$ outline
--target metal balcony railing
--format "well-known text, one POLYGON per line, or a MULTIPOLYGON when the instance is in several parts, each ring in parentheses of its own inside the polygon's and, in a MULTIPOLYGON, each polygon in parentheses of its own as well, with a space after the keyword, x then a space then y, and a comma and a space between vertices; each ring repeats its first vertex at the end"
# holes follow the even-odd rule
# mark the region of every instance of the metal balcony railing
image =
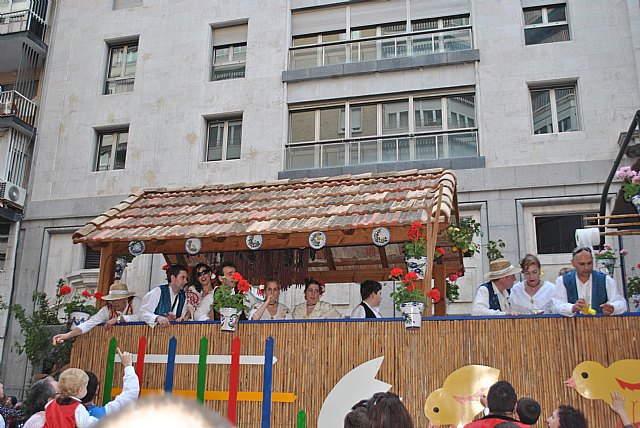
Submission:
POLYGON ((412 33, 408 35, 375 37, 355 40, 327 43, 319 45, 291 47, 289 58, 289 69, 298 69, 385 59, 415 56, 473 49, 471 28, 464 28, 441 31, 412 33))
POLYGON ((0 117, 14 116, 31 126, 35 126, 35 118, 37 107, 35 103, 24 96, 17 91, 13 90, 5 91, 0 94, 0 117))
POLYGON ((290 145, 286 147, 286 170, 311 169, 391 162, 413 161, 465 157, 474 157, 479 156, 477 131, 470 131, 398 137, 383 137, 353 141, 315 143, 290 145))
POLYGON ((42 40, 46 29, 46 9, 47 7, 46 2, 30 2, 30 8, 25 10, 15 11, 0 14, 0 35, 4 35, 14 33, 26 31, 30 31, 42 40))

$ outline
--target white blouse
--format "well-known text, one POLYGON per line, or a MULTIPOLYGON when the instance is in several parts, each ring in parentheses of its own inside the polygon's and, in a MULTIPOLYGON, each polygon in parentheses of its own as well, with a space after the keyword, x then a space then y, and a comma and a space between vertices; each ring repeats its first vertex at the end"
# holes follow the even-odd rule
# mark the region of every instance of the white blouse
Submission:
POLYGON ((541 311, 548 314, 553 312, 552 311, 553 306, 552 301, 555 285, 548 281, 544 281, 542 285, 533 296, 527 294, 525 281, 520 281, 513 286, 509 297, 512 311, 521 314, 535 314, 541 311))

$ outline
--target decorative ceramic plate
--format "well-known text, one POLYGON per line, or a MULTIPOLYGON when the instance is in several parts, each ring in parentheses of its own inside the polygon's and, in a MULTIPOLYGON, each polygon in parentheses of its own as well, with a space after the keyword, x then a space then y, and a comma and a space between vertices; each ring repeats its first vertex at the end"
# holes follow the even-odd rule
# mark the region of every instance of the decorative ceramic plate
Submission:
POLYGON ((388 244, 390 240, 390 231, 385 227, 378 227, 372 230, 372 240, 375 245, 380 247, 384 246, 388 244))
POLYGON ((185 248, 186 252, 190 255, 194 255, 198 254, 201 250, 202 246, 202 241, 198 238, 190 238, 186 240, 185 244, 185 248))
POLYGON ((312 249, 318 250, 324 247, 326 243, 326 235, 325 233, 320 231, 315 231, 317 232, 312 232, 309 236, 309 244, 312 249))
POLYGON ((262 235, 257 234, 259 235, 250 235, 246 237, 246 244, 248 248, 252 250, 256 250, 260 248, 263 242, 263 238, 262 235))
POLYGON ((128 246, 130 254, 134 256, 137 256, 143 254, 145 250, 145 243, 142 241, 130 241, 128 246))

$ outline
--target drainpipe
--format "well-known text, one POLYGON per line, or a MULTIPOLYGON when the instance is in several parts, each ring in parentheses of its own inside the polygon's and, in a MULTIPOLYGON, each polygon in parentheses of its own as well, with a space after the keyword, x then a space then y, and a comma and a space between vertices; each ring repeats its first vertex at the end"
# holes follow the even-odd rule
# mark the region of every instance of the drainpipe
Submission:
MULTIPOLYGON (((13 304, 13 292, 15 284, 15 271, 17 252, 21 223, 19 220, 14 223, 13 233, 9 235, 8 248, 11 248, 11 252, 7 260, 9 263, 5 265, 4 271, 0 271, 0 274, 4 274, 3 283, 8 283, 8 291, 7 295, 9 298, 9 305, 13 304)), ((0 338, 0 365, 3 360, 3 353, 5 341, 7 335, 8 329, 10 310, 7 308, 2 311, 2 317, 3 329, 0 338)))

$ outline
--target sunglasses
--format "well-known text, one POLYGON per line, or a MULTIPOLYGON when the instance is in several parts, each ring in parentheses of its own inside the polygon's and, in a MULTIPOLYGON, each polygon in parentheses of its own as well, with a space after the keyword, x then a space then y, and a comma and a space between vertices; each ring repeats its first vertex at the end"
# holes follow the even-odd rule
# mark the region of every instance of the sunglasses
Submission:
POLYGON ((592 249, 589 247, 579 247, 575 249, 574 249, 572 253, 572 256, 574 256, 584 251, 588 251, 586 252, 592 253, 592 249))
POLYGON ((200 277, 204 275, 208 274, 212 271, 208 270, 204 270, 199 272, 196 274, 200 277))

